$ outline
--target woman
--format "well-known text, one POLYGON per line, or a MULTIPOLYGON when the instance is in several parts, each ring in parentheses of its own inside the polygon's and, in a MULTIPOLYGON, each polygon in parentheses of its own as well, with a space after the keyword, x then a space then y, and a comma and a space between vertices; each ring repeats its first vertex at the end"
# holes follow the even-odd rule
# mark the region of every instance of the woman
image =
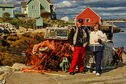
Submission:
POLYGON ((104 47, 103 43, 106 39, 105 34, 103 34, 103 32, 99 30, 100 25, 97 23, 95 24, 93 29, 94 29, 90 34, 90 48, 92 51, 94 55, 96 66, 96 71, 94 71, 92 72, 97 74, 95 75, 100 75, 101 73, 101 62, 103 57, 103 53, 104 47))

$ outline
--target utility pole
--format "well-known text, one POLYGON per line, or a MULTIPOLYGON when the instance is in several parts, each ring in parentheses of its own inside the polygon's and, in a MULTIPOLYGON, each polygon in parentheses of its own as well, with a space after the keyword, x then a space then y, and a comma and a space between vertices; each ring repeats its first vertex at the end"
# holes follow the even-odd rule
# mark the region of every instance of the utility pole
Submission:
POLYGON ((109 22, 111 23, 111 33, 113 33, 114 22, 113 21, 109 22))

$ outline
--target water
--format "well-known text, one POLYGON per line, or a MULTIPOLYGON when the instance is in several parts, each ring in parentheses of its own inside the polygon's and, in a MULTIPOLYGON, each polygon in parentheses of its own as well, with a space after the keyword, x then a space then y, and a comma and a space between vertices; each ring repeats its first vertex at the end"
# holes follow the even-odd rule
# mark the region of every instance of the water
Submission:
POLYGON ((119 23, 115 25, 120 26, 121 24, 121 27, 124 27, 120 29, 124 31, 125 32, 115 33, 113 39, 115 47, 120 47, 124 46, 126 50, 126 23, 119 23))

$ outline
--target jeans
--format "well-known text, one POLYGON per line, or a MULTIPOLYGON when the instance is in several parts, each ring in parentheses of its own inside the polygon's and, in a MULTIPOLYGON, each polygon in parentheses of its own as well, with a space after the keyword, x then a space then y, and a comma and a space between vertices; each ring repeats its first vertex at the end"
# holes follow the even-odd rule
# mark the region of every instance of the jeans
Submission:
POLYGON ((103 56, 103 51, 96 51, 92 53, 94 53, 94 54, 96 65, 96 73, 101 73, 101 63, 103 56))

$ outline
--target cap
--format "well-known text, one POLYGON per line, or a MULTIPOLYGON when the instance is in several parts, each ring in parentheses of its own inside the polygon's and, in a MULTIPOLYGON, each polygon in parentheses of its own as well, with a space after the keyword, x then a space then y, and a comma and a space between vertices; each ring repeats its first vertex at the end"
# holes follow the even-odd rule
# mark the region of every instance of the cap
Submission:
POLYGON ((78 20, 79 23, 83 23, 83 19, 81 18, 79 19, 78 20))

